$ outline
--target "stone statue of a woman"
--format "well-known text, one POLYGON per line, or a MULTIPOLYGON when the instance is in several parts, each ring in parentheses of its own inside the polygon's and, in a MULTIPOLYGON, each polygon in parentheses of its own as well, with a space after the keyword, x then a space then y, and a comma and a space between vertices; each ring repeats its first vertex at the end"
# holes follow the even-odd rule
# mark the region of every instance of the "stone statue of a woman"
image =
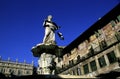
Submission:
POLYGON ((50 14, 44 22, 43 25, 45 29, 45 35, 43 41, 44 44, 49 44, 47 45, 52 44, 56 44, 55 41, 55 31, 59 29, 59 28, 56 23, 52 22, 52 16, 50 14))

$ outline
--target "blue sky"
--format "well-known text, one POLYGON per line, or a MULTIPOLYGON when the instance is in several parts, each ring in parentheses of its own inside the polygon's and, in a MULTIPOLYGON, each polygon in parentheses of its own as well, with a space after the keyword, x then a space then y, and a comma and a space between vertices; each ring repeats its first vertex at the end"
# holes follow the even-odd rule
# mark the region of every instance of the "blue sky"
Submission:
POLYGON ((0 0, 0 56, 2 56, 2 60, 7 60, 9 56, 11 60, 11 61, 15 61, 17 58, 19 62, 23 62, 25 59, 27 63, 31 63, 33 59, 35 63, 36 66, 37 64, 37 59, 39 58, 36 58, 32 55, 31 48, 35 45, 42 42, 44 35, 44 29, 42 25, 44 20, 49 14, 53 16, 53 18, 52 20, 57 23, 57 25, 61 26, 61 29, 58 31, 62 32, 65 38, 65 40, 64 41, 60 40, 58 36, 56 34, 56 40, 58 45, 62 46, 66 46, 69 44, 87 29, 93 24, 101 17, 105 15, 107 13, 113 8, 120 2, 120 0, 0 0))

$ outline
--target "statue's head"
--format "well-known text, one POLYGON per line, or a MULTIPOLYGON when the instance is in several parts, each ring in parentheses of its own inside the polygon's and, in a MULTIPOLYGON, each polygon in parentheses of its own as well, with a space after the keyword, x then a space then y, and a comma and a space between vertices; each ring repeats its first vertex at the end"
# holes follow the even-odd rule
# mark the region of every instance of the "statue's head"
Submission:
POLYGON ((48 20, 51 20, 52 19, 52 15, 48 15, 48 20))

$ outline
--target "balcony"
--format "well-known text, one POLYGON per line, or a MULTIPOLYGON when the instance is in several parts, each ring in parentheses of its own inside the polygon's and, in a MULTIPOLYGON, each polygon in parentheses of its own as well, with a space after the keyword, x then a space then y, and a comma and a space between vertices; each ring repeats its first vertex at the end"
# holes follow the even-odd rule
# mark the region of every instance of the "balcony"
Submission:
POLYGON ((115 36, 111 37, 111 38, 106 40, 107 45, 109 46, 113 44, 118 41, 116 37, 117 36, 115 36))

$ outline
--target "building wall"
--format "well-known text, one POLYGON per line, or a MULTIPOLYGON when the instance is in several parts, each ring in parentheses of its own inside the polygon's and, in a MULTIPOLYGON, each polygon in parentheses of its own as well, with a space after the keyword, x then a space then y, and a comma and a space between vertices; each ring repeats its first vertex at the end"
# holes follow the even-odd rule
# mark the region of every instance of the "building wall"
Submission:
POLYGON ((94 34, 89 37, 81 43, 76 47, 74 48, 69 52, 63 56, 63 64, 62 62, 63 67, 59 73, 62 74, 80 75, 96 76, 96 75, 114 70, 114 69, 119 68, 119 64, 118 60, 120 57, 120 15, 115 18, 117 19, 112 20, 104 26, 101 28, 97 30, 94 30, 94 34), (94 66, 96 67, 91 67, 94 66), (105 63, 102 63, 103 62, 105 63))
POLYGON ((5 76, 17 75, 15 76, 28 75, 32 75, 33 73, 33 64, 22 63, 9 61, 8 59, 8 61, 0 60, 0 73, 7 75, 5 76))

